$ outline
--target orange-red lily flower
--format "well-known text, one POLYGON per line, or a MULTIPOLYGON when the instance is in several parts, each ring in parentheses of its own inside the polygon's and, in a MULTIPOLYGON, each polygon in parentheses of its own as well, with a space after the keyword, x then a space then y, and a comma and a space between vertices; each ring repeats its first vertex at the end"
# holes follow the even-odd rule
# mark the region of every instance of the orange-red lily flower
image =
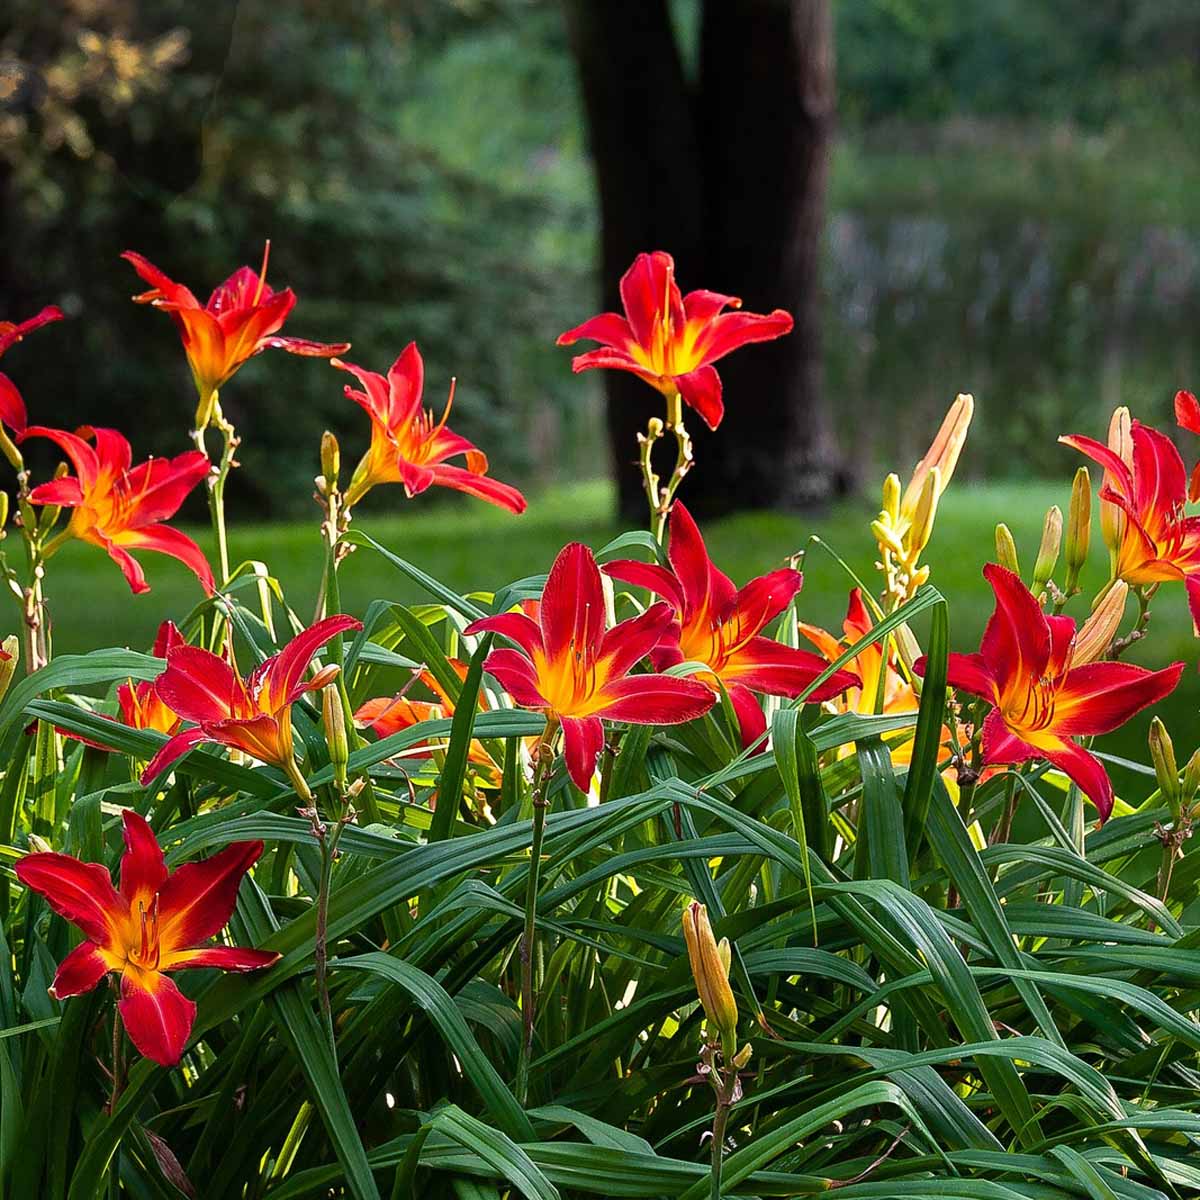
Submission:
POLYGON ((142 774, 142 784, 147 784, 201 742, 215 742, 242 752, 262 762, 279 766, 291 775, 295 769, 291 705, 304 694, 321 688, 337 675, 337 665, 328 665, 306 681, 305 675, 314 656, 333 636, 363 627, 359 621, 347 615, 330 615, 302 632, 243 679, 233 664, 207 650, 187 645, 176 646, 167 652, 167 669, 154 681, 158 696, 177 716, 192 724, 165 743, 142 774))
MULTIPOLYGON (((361 727, 370 728, 378 737, 383 738, 427 721, 452 718, 455 712, 455 701, 429 670, 420 672, 419 681, 440 697, 437 702, 411 698, 405 690, 392 697, 380 697, 367 700, 354 712, 354 721, 361 727)), ((498 784, 500 769, 479 739, 472 739, 468 753, 468 761, 480 770, 490 784, 498 784)), ((446 738, 429 740, 410 747, 403 752, 405 758, 431 758, 434 751, 445 747, 446 738)), ((467 665, 459 660, 451 659, 449 663, 460 679, 466 678, 467 665)), ((479 707, 484 708, 484 698, 481 693, 479 707)))
POLYGON ((727 308, 740 309, 740 298, 700 289, 682 297, 674 276, 674 261, 667 252, 640 253, 619 284, 625 314, 603 313, 558 336, 557 345, 571 345, 582 339, 596 341, 603 347, 575 357, 571 366, 575 374, 593 368, 610 368, 632 372, 668 397, 678 395, 701 416, 710 429, 717 429, 723 415, 722 384, 712 363, 745 344, 772 340, 792 331, 793 317, 779 308, 768 314, 723 311, 727 308))
POLYGON ((277 293, 265 283, 270 242, 266 243, 260 274, 243 265, 214 290, 204 307, 187 287, 174 281, 140 254, 128 250, 122 255, 151 288, 133 297, 135 302, 152 304, 170 315, 180 334, 199 395, 195 428, 204 429, 208 425, 217 391, 248 359, 272 347, 294 354, 313 357, 331 357, 349 350, 349 343, 327 344, 278 334, 297 301, 291 287, 277 293))
POLYGON ((281 956, 273 951, 204 944, 227 924, 235 906, 240 882, 264 850, 262 841, 234 843, 205 861, 189 863, 168 875, 162 851, 148 822, 129 809, 123 811, 125 851, 121 861, 119 891, 104 866, 54 852, 29 853, 14 868, 20 883, 42 895, 55 912, 81 929, 87 938, 61 962, 49 991, 59 1000, 91 991, 110 971, 120 976, 119 1014, 134 1045, 142 1055, 168 1068, 178 1063, 189 1038, 197 1006, 181 992, 169 974, 184 968, 214 968, 227 971, 250 971, 273 965, 281 956))
MULTIPOLYGON (((47 306, 34 316, 20 323, 0 320, 0 356, 34 330, 48 323, 63 319, 63 312, 57 306, 47 306)), ((19 434, 23 432, 27 424, 27 412, 22 396, 9 377, 0 371, 0 422, 19 434)))
POLYGON ((344 394, 365 409, 371 421, 371 445, 355 469, 344 502, 350 508, 378 483, 402 483, 410 499, 436 484, 466 493, 518 514, 526 509, 525 497, 515 488, 487 476, 488 458, 472 442, 446 428, 453 399, 453 382, 442 418, 438 422, 423 406, 423 361, 415 342, 410 342, 396 359, 386 377, 335 358, 331 364, 356 376, 362 385, 363 392, 346 385, 344 394), (467 466, 448 465, 447 460, 464 455, 467 466))
MULTIPOLYGON (((988 765, 1015 764, 1042 758, 1063 772, 1095 806, 1104 822, 1113 808, 1113 787, 1100 761, 1076 742, 1077 737, 1112 732, 1145 707, 1164 698, 1176 687, 1185 664, 1179 662, 1157 672, 1126 663, 1095 661, 1079 665, 1074 662, 1076 623, 1071 617, 1047 615, 1017 575, 996 564, 988 564, 983 571, 995 594, 996 606, 984 633, 979 653, 949 655, 948 684, 992 703, 982 729, 983 762, 988 765)), ((913 669, 923 676, 925 659, 920 658, 913 669)))
MULTIPOLYGON (((1179 427, 1200 435, 1200 402, 1191 391, 1182 390, 1177 392, 1174 403, 1175 414, 1179 427)), ((1192 471, 1188 492, 1188 499, 1193 502, 1200 501, 1200 462, 1197 462, 1192 471)))
POLYGON ((1129 426, 1129 446, 1127 456, 1082 434, 1060 437, 1060 442, 1072 446, 1103 466, 1105 473, 1099 497, 1119 510, 1122 520, 1104 525, 1114 559, 1114 576, 1134 585, 1176 580, 1184 580, 1194 623, 1200 628, 1200 518, 1186 515, 1184 509, 1188 496, 1188 480, 1184 463, 1172 440, 1162 433, 1135 420, 1129 426))
MULTIPOLYGON (((744 745, 758 741, 766 728, 765 717, 754 692, 796 698, 829 666, 822 656, 787 646, 761 633, 787 606, 802 586, 802 574, 786 567, 753 580, 740 589, 712 563, 699 530, 686 508, 676 501, 670 517, 668 559, 672 569, 627 559, 606 565, 605 573, 626 583, 651 590, 671 604, 675 617, 655 649, 651 659, 658 670, 685 661, 705 663, 712 674, 697 676, 715 690, 724 685, 738 718, 744 745)), ((858 675, 840 669, 808 698, 815 702, 827 700, 860 683, 858 675)))
POLYGON ((215 589, 211 569, 202 551, 190 537, 162 523, 175 515, 185 498, 207 476, 210 466, 207 456, 196 449, 170 459, 152 458, 132 468, 130 442, 113 429, 82 427, 75 433, 35 425, 26 430, 24 437, 46 437, 54 442, 67 454, 77 473, 37 485, 28 497, 33 504, 62 506, 73 510, 65 534, 101 546, 118 565, 135 595, 150 591, 142 569, 130 552, 137 550, 155 551, 177 559, 192 569, 209 595, 215 589))
POLYGON ((666 675, 629 673, 660 640, 673 618, 669 606, 658 603, 637 617, 605 630, 605 606, 600 574, 590 549, 576 542, 562 549, 550 570, 535 620, 523 612, 509 612, 478 620, 466 628, 467 635, 491 630, 512 640, 520 649, 496 649, 483 664, 520 706, 540 710, 562 722, 564 757, 569 775, 581 791, 587 792, 604 739, 603 719, 639 724, 665 725, 682 723, 704 715, 716 700, 710 689, 694 680, 666 675))

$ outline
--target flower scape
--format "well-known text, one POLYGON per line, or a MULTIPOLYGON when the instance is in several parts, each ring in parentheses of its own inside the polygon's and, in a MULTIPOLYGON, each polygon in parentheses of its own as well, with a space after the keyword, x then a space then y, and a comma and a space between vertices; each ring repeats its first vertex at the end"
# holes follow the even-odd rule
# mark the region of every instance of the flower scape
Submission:
MULTIPOLYGON (((1159 637, 1151 603, 1164 586, 1200 625, 1200 464, 1189 466, 1200 403, 1180 390, 1171 431, 1118 408, 1106 432, 1063 434, 1064 506, 1049 509, 1029 571, 1006 520, 968 571, 993 608, 982 628, 957 623, 953 571, 938 561, 938 519, 969 446, 975 399, 958 394, 908 478, 889 473, 859 546, 834 549, 796 524, 795 553, 732 579, 729 546, 688 511, 692 421, 717 432, 730 405, 715 364, 791 332, 790 314, 713 290, 681 291, 669 253, 640 253, 619 283, 623 310, 580 320, 557 343, 594 342, 563 369, 631 372, 663 406, 628 455, 642 470, 647 524, 602 546, 571 539, 532 578, 481 580, 463 595, 372 535, 363 500, 491 506, 493 529, 522 520, 530 503, 448 419, 426 407, 423 356, 409 341, 383 374, 347 359, 351 345, 290 336, 297 296, 243 265, 204 302, 134 250, 123 255, 147 287, 133 299, 171 317, 196 391, 178 399, 178 451, 142 459, 122 430, 57 425, 52 399, 20 391, 20 350, 0 373, 0 449, 14 476, 0 503, 0 568, 14 603, 0 656, 0 1197, 506 1198, 841 1196, 925 1200, 1155 1200, 1200 1195, 1200 1024, 1196 1011, 1200 758, 1194 724, 1170 731, 1163 714, 1197 646, 1159 637), (239 562, 224 495, 241 439, 220 399, 231 388, 253 397, 240 368, 269 348, 304 357, 328 377, 331 400, 361 408, 358 463, 344 480, 334 435, 315 446, 317 596, 285 591, 266 563, 239 562), (129 603, 153 607, 156 555, 185 567, 192 608, 153 614, 150 653, 96 643, 84 654, 55 655, 56 557, 69 543, 112 560, 129 603), (421 600, 346 605, 342 584, 365 555, 377 555, 421 600), (193 492, 206 500, 211 533, 183 532, 178 515, 193 492), (660 480, 649 452, 668 433, 677 447, 674 473, 660 480), (834 581, 839 617, 810 602, 810 579, 834 581), (24 459, 36 445, 65 459, 42 477, 24 459), (1116 731, 1146 739, 1138 761, 1112 749, 1116 731)), ((0 322, 0 354, 54 334, 63 312, 49 304, 27 320, 0 322)))

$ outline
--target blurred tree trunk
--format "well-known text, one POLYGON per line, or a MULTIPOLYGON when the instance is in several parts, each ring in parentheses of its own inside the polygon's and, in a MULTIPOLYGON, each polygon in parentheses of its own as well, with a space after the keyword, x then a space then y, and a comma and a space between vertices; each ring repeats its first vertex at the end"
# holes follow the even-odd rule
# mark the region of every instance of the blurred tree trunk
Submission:
MULTIPOLYGON (((693 512, 715 514, 742 508, 796 508, 820 503, 843 489, 844 475, 822 389, 819 264, 830 142, 835 113, 834 60, 829 0, 704 0, 702 4, 698 80, 686 78, 666 0, 565 0, 572 47, 577 61, 601 199, 604 307, 620 310, 617 281, 639 251, 664 248, 674 254, 685 291, 698 286, 737 293, 751 310, 789 309, 797 325, 790 337, 737 352, 718 364, 725 388, 726 416, 718 433, 709 436, 693 413, 689 424, 697 443, 697 464, 682 493, 693 512)), ((662 406, 660 398, 632 375, 605 371, 610 432, 622 517, 640 519, 645 507, 635 460, 637 433, 662 406)))

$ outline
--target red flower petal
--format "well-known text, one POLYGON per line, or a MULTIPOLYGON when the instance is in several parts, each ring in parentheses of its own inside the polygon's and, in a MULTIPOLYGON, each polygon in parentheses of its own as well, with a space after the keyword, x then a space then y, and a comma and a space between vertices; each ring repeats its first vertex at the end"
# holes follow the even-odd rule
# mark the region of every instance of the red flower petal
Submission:
POLYGON ((266 711, 275 712, 287 706, 307 690, 303 680, 311 661, 318 651, 337 635, 362 628, 361 621, 344 614, 336 614, 325 617, 295 637, 276 655, 266 661, 254 674, 261 681, 263 690, 259 693, 259 703, 266 711))
POLYGON ((604 632, 605 607, 599 572, 591 550, 580 543, 570 543, 562 549, 551 568, 542 596, 539 614, 546 656, 553 662, 568 654, 590 651, 597 647, 604 632))
POLYGON ((23 433, 28 423, 27 410, 20 392, 8 377, 0 371, 0 421, 19 434, 23 433))
POLYGON ((1192 392, 1181 390, 1176 393, 1174 404, 1174 409, 1177 422, 1181 427, 1194 433, 1200 434, 1200 403, 1192 392))
POLYGON ((241 880, 261 855, 264 847, 261 841, 233 843, 207 860, 183 864, 159 889, 159 938, 164 954, 197 945, 216 934, 227 924, 236 904, 241 880))
POLYGON ((627 676, 606 684, 596 698, 605 705, 599 712, 608 719, 638 724, 666 725, 683 723, 707 714, 717 697, 710 688, 693 679, 665 675, 647 674, 627 676))
POLYGON ((138 594, 148 590, 140 567, 132 574, 127 564, 132 561, 127 551, 134 549, 157 552, 180 561, 196 575, 207 595, 214 594, 215 583, 211 568, 202 550, 192 539, 177 529, 162 524, 123 532, 108 543, 108 551, 121 567, 134 592, 138 594))
POLYGON ((740 311, 721 314, 712 319, 696 339, 696 349, 705 363, 714 362, 743 345, 772 340, 790 333, 793 327, 793 318, 785 310, 777 309, 768 314, 760 314, 740 311))
POLYGON ((76 925, 94 942, 102 947, 112 943, 114 927, 128 918, 128 904, 114 888, 108 871, 100 864, 82 862, 74 857, 59 853, 34 853, 26 856, 15 865, 15 872, 20 882, 43 896, 54 912, 76 925))
POLYGON ((730 620, 736 621, 745 634, 757 633, 778 616, 801 589, 803 581, 802 573, 785 567, 752 580, 738 591, 730 620))
POLYGON ((228 663, 220 657, 203 648, 183 645, 168 652, 166 670, 155 680, 155 687, 164 703, 186 721, 201 722, 229 719, 244 696, 242 684, 228 663))
POLYGON ((147 821, 131 809, 125 809, 122 813, 125 849, 120 866, 120 891, 135 912, 138 899, 149 909, 155 895, 167 877, 167 869, 159 842, 147 821))
MULTIPOLYGON (((752 691, 744 686, 735 684, 726 690, 738 721, 743 748, 747 748, 756 743, 766 731, 766 717, 758 700, 752 691)), ((761 753, 768 749, 764 739, 756 752, 761 753)))
POLYGON ((1097 809, 1101 822, 1107 821, 1113 807, 1113 791, 1111 782, 1102 764, 1088 751, 1070 740, 1064 740, 1060 746, 1041 751, 1041 756, 1068 776, 1097 809))
POLYGON ((482 474, 451 465, 439 464, 432 468, 433 482, 481 499, 519 515, 527 509, 527 500, 517 488, 482 474))
POLYGON ((735 600, 736 590, 731 580, 712 563, 697 525, 684 505, 676 501, 670 516, 668 558, 685 598, 684 623, 689 624, 695 619, 707 623, 724 615, 735 600))
POLYGON ((724 411, 721 380, 715 368, 709 365, 702 365, 694 370, 674 377, 674 382, 683 400, 699 414, 709 429, 714 430, 720 425, 724 411))
POLYGON ((1038 680, 1043 676, 1051 651, 1051 634, 1044 613, 1031 593, 1014 573, 993 562, 984 567, 984 576, 992 587, 996 598, 996 607, 986 626, 981 645, 981 652, 991 674, 1000 682, 1002 689, 1013 680, 1038 680))
POLYGON ((1107 733, 1118 728, 1139 711, 1169 695, 1177 685, 1184 668, 1184 663, 1176 663, 1165 669, 1154 671, 1130 664, 1114 662, 1095 662, 1070 671, 1055 693, 1051 731, 1064 737, 1107 733))
POLYGON ((164 744, 143 771, 139 781, 144 786, 148 786, 160 775, 197 745, 209 739, 205 731, 197 726, 176 733, 164 744))
POLYGON ((351 343, 326 343, 290 336, 272 336, 267 339, 267 347, 282 349, 291 354, 310 357, 333 357, 345 353, 351 349, 351 343))
POLYGON ((682 329, 684 318, 682 299, 674 278, 674 264, 672 256, 660 250, 652 253, 640 253, 620 281, 620 292, 628 321, 634 337, 640 345, 647 348, 653 345, 661 330, 665 317, 670 314, 673 328, 682 329))
MULTIPOLYGON (((998 685, 982 655, 951 653, 948 657, 947 682, 949 686, 969 693, 995 703, 998 693, 998 685)), ((925 677, 928 659, 923 655, 914 662, 913 672, 920 677, 925 677)))
POLYGON ((620 623, 604 634, 599 650, 598 674, 604 677, 619 677, 624 675, 656 647, 675 620, 672 608, 666 603, 656 603, 636 617, 620 623))
POLYGON ((189 1038, 196 1011, 196 1004, 185 997, 171 979, 163 973, 126 968, 121 981, 121 999, 118 1003, 118 1009, 131 1040, 139 1053, 164 1067, 172 1067, 178 1063, 189 1038))
MULTIPOLYGON (((740 683, 757 692, 788 697, 797 697, 830 665, 826 659, 811 652, 786 646, 767 637, 754 637, 727 658, 720 671, 720 677, 725 684, 740 683)), ((859 675, 841 668, 807 698, 808 702, 816 703, 835 697, 847 689, 862 684, 859 675)))
POLYGON ((537 671, 532 662, 516 650, 502 648, 491 651, 484 663, 484 669, 495 678, 519 706, 530 708, 543 708, 548 706, 548 702, 541 693, 537 671))
POLYGON ((164 967, 168 971, 196 968, 213 968, 225 971, 245 972, 270 967, 280 959, 280 952, 248 948, 221 946, 207 947, 176 952, 164 967))
POLYGON ((111 969, 97 945, 91 941, 84 941, 68 954, 59 965, 53 982, 49 990, 50 995, 60 1000, 85 993, 95 987, 111 969))
POLYGON ((677 612, 682 612, 685 604, 683 592, 676 577, 660 565, 644 563, 636 560, 617 560, 606 564, 601 568, 602 572, 615 580, 651 591, 671 604, 677 612))
POLYGON ((593 340, 603 345, 628 351, 631 345, 635 343, 632 329, 627 319, 617 313, 607 312, 593 317, 579 325, 559 335, 555 345, 564 346, 572 345, 580 340, 593 340))
POLYGON ((595 716, 582 718, 563 717, 561 722, 563 734, 563 752, 568 775, 580 791, 586 793, 595 772, 596 762, 603 747, 604 739, 603 723, 600 718, 595 716))
POLYGON ((540 625, 523 613, 509 612, 479 619, 467 626, 463 633, 470 636, 483 632, 495 632, 515 642, 530 656, 544 652, 540 625))

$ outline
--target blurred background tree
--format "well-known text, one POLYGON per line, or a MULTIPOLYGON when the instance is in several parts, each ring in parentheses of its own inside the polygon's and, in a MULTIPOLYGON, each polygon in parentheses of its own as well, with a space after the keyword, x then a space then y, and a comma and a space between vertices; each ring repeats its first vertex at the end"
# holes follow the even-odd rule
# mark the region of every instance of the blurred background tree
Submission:
MULTIPOLYGON (((832 428, 815 416, 819 444, 839 447, 851 474, 911 462, 954 392, 972 389, 983 401, 964 472, 1032 477, 1072 465, 1053 437, 1065 428, 1100 430, 1113 403, 1128 402, 1148 419, 1165 419, 1175 387, 1195 383, 1200 281, 1200 9, 1190 0, 840 0, 832 6, 838 79, 827 205, 819 246, 820 289, 785 293, 780 239, 797 221, 788 154, 762 151, 795 117, 802 72, 780 76, 795 0, 407 0, 59 0, 8 0, 0 14, 0 314, 16 318, 56 301, 75 319, 23 344, 10 364, 37 420, 121 424, 141 452, 183 449, 191 386, 169 322, 128 302, 137 280, 116 255, 135 247, 203 296, 241 262, 258 265, 264 236, 273 238, 271 282, 298 290, 293 333, 355 342, 351 358, 378 371, 413 337, 425 351, 430 405, 457 374, 456 425, 490 450, 497 474, 529 484, 598 475, 608 468, 600 379, 573 379, 553 336, 594 311, 636 248, 673 249, 685 283, 740 293, 751 306, 799 309, 802 325, 785 352, 825 379, 832 428), (702 178, 654 159, 628 198, 647 212, 646 242, 619 256, 600 239, 605 163, 592 119, 599 189, 594 186, 579 65, 605 45, 613 55, 640 56, 642 74, 622 76, 630 148, 659 136, 674 103, 720 127, 702 178), (696 202, 723 233, 700 235, 696 202)), ((222 400, 247 441, 230 500, 253 515, 305 513, 321 428, 336 429, 349 457, 366 441, 365 424, 325 365, 274 355, 242 372, 222 400)), ((728 361, 729 446, 760 434, 782 447, 786 435, 759 414, 798 407, 773 385, 793 368, 762 346, 728 361)), ((759 497, 698 473, 684 488, 729 506, 759 497)), ((795 503, 794 480, 775 479, 774 502, 795 503)), ((612 418, 644 419, 636 396, 612 418)))

